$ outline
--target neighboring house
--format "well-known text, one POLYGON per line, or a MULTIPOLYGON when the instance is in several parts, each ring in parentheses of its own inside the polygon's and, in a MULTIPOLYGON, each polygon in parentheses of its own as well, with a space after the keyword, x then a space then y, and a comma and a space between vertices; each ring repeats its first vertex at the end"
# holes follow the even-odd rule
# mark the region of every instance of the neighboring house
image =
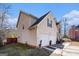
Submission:
POLYGON ((21 43, 25 44, 26 43, 33 46, 46 46, 54 44, 56 44, 56 42, 58 38, 58 34, 59 32, 57 26, 58 28, 58 23, 56 26, 57 21, 56 23, 55 17, 51 14, 53 13, 49 12, 45 14, 39 18, 36 17, 30 14, 28 14, 22 11, 21 10, 19 16, 18 21, 16 26, 17 28, 18 34, 18 38, 17 39, 19 43, 21 43))
POLYGON ((79 40, 79 24, 78 26, 74 26, 74 25, 70 28, 69 33, 69 37, 73 40, 79 40))
POLYGON ((69 38, 74 39, 75 39, 75 26, 74 25, 70 27, 72 28, 69 29, 69 38))

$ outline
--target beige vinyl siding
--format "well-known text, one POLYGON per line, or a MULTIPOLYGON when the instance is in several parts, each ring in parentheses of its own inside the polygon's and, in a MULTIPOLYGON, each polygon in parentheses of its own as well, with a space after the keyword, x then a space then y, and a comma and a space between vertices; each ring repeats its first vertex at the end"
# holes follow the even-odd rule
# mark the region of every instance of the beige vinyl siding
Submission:
POLYGON ((57 39, 57 27, 56 27, 56 24, 54 18, 50 12, 47 16, 38 24, 38 26, 37 26, 37 38, 38 40, 37 40, 37 45, 39 45, 40 39, 42 39, 44 42, 43 42, 43 45, 49 45, 49 41, 52 40, 53 43, 52 44, 55 44, 57 39), (52 28, 47 26, 47 19, 52 20, 52 28), (46 42, 45 42, 46 41, 46 42), (46 43, 46 44, 45 44, 46 43))
POLYGON ((31 24, 33 23, 37 20, 36 19, 32 17, 21 13, 19 21, 17 31, 18 29, 18 42, 21 43, 27 43, 31 45, 36 45, 36 29, 29 30, 29 28, 28 30, 29 26, 33 25, 31 24), (23 27, 24 25, 24 29, 23 31, 23 27))

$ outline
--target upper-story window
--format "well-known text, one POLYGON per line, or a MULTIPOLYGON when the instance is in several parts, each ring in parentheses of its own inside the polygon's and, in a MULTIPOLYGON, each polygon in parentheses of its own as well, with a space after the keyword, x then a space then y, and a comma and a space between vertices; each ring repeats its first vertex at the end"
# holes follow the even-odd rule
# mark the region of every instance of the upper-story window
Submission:
POLYGON ((52 20, 47 19, 47 26, 52 28, 52 20))

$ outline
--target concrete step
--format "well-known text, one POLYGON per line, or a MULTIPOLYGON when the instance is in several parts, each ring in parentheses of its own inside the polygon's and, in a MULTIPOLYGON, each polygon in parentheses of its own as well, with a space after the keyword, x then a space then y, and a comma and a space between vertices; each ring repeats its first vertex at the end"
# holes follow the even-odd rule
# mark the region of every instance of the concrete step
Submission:
POLYGON ((54 51, 56 49, 47 48, 49 47, 41 47, 50 51, 54 51))

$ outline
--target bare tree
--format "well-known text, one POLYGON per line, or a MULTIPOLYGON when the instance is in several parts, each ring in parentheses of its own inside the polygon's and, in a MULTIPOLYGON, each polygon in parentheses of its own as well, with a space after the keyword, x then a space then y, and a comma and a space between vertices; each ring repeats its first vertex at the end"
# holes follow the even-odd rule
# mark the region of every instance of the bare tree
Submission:
POLYGON ((67 19, 65 17, 64 22, 64 38, 66 35, 66 27, 67 23, 66 25, 67 19))
POLYGON ((1 3, 0 6, 0 39, 3 39, 1 40, 5 39, 5 36, 6 32, 5 31, 9 28, 9 24, 8 21, 10 12, 9 12, 11 5, 9 4, 1 3))
POLYGON ((8 26, 7 27, 8 23, 7 18, 8 20, 9 16, 10 12, 9 14, 10 6, 9 4, 0 4, 0 28, 2 29, 3 28, 7 28, 8 26))

